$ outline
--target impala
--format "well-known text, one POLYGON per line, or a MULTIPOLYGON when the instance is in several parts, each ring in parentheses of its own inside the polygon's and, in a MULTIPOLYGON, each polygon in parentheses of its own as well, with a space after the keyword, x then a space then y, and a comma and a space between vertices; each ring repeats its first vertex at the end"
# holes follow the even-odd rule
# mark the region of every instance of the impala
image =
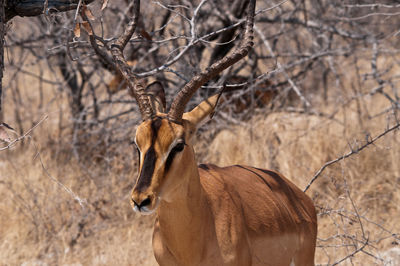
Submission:
POLYGON ((153 237, 153 246, 155 258, 160 265, 269 265, 273 266, 286 265, 314 265, 314 258, 317 230, 317 221, 315 208, 311 199, 291 182, 281 175, 275 172, 248 166, 238 165, 223 168, 210 164, 202 164, 198 166, 191 141, 197 129, 212 116, 219 97, 215 95, 204 101, 189 112, 185 112, 185 106, 198 88, 230 66, 245 57, 253 44, 253 28, 255 8, 255 0, 249 1, 244 35, 242 43, 233 53, 224 57, 196 76, 184 86, 173 101, 170 110, 166 113, 164 92, 161 84, 157 82, 150 84, 147 89, 133 75, 123 55, 123 50, 127 42, 134 32, 139 12, 139 1, 135 0, 135 15, 126 32, 111 48, 116 66, 126 81, 139 106, 144 121, 137 128, 135 140, 139 153, 139 174, 131 195, 131 203, 135 211, 144 214, 156 213, 153 237))

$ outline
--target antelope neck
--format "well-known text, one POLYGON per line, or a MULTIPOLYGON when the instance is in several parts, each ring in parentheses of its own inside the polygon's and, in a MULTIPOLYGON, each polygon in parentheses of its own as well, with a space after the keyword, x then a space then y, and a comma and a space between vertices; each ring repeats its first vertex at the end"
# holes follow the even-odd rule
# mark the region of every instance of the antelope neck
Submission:
MULTIPOLYGON (((174 197, 170 202, 162 201, 157 211, 157 217, 159 221, 160 232, 165 242, 172 250, 178 250, 182 249, 182 254, 189 250, 196 250, 200 255, 205 247, 202 243, 211 236, 209 231, 203 229, 209 226, 211 219, 211 211, 208 205, 204 190, 201 186, 199 174, 197 168, 197 164, 192 166, 184 178, 183 182, 180 186, 174 193, 174 197)), ((196 163, 194 159, 194 164, 196 163)))
POLYGON ((191 166, 193 167, 188 167, 188 172, 182 177, 182 182, 176 189, 173 193, 174 196, 168 201, 161 201, 159 212, 159 216, 167 214, 167 217, 174 217, 174 212, 183 218, 195 217, 205 209, 208 208, 207 202, 204 190, 201 186, 199 173, 196 165, 191 166))

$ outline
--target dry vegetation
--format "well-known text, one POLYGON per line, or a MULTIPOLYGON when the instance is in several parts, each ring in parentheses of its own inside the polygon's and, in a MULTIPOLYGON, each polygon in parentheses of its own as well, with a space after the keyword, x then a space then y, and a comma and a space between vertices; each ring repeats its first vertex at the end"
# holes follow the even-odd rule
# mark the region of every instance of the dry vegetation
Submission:
MULTIPOLYGON (((0 205, 0 237, 1 241, 0 264, 9 265, 55 265, 59 264, 74 265, 154 265, 150 241, 151 237, 152 217, 137 218, 130 207, 128 197, 133 181, 130 177, 130 172, 134 171, 133 152, 131 147, 117 147, 122 151, 113 153, 113 160, 106 162, 100 158, 106 154, 93 154, 93 161, 83 165, 73 156, 69 140, 60 132, 60 128, 69 127, 68 104, 64 95, 48 85, 43 86, 44 99, 40 98, 37 80, 33 81, 31 77, 25 76, 17 81, 8 79, 13 73, 10 67, 6 72, 5 82, 19 82, 21 91, 21 102, 26 104, 20 105, 21 120, 27 128, 47 114, 48 118, 35 129, 31 137, 27 138, 14 149, 4 151, 0 154, 1 158, 0 169, 1 176, 0 189, 4 199, 0 205), (47 103, 41 108, 32 107, 40 105, 40 101, 47 103)), ((42 77, 49 80, 56 80, 55 76, 60 75, 46 69, 42 77)), ((13 116, 14 104, 6 101, 6 116, 13 116)), ((39 68, 26 68, 31 73, 39 74, 39 68)), ((64 134, 69 135, 71 130, 67 128, 64 134)))
MULTIPOLYGON (((196 145, 199 161, 225 165, 240 163, 278 170, 302 188, 306 187, 315 174, 326 162, 340 157, 352 150, 356 153, 326 168, 307 191, 317 205, 319 230, 316 263, 324 265, 400 265, 400 130, 391 131, 361 151, 355 152, 369 140, 398 123, 399 100, 397 94, 399 64, 397 50, 392 50, 391 42, 396 43, 395 36, 390 35, 379 44, 380 52, 375 54, 370 43, 351 56, 333 53, 342 41, 332 40, 331 57, 324 58, 304 75, 296 75, 305 64, 288 68, 287 73, 271 72, 269 76, 274 84, 284 83, 286 75, 290 75, 312 106, 307 108, 288 82, 277 87, 281 93, 269 105, 255 109, 241 117, 222 106, 215 119, 200 132, 196 145), (332 70, 324 83, 321 70, 332 70), (376 90, 376 86, 383 86, 383 90, 376 90)), ((97 84, 96 101, 103 104, 95 121, 90 88, 83 93, 82 102, 87 119, 82 123, 79 114, 72 114, 71 93, 52 55, 43 60, 33 52, 37 48, 9 47, 5 76, 4 119, 21 134, 46 117, 33 132, 13 147, 0 152, 0 265, 156 265, 151 248, 151 240, 153 217, 140 217, 134 214, 129 204, 129 195, 135 179, 136 159, 134 148, 129 145, 138 120, 137 109, 130 109, 131 99, 126 90, 110 96, 105 85, 112 78, 108 72, 100 70, 86 86, 97 84)), ((274 57, 261 57, 267 53, 266 43, 258 36, 259 65, 256 70, 266 72, 266 67, 274 67, 274 57)), ((290 64, 290 55, 273 47, 282 64, 290 64)), ((23 32, 23 19, 16 19, 11 30, 23 32)), ((305 39, 309 38, 306 31, 298 35, 305 39)), ((15 44, 16 38, 13 34, 8 41, 15 44)), ((85 71, 88 64, 82 52, 85 71)), ((180 74, 188 76, 179 64, 180 74)), ((46 41, 48 50, 55 45, 46 41)), ((296 60, 307 56, 295 54, 296 60)), ((182 64, 192 60, 189 55, 182 64)), ((223 78, 214 84, 221 86, 223 78)), ((263 32, 272 36, 276 32, 263 32)), ((352 29, 347 24, 342 28, 352 29)))
MULTIPOLYGON (((59 138, 58 126, 60 122, 68 124, 68 116, 63 116, 64 121, 58 121, 66 101, 59 100, 55 107, 49 104, 44 111, 29 113, 30 106, 38 103, 39 95, 26 92, 31 81, 29 77, 21 80, 23 94, 30 97, 21 101, 30 103, 25 111, 22 121, 38 120, 44 112, 50 115, 34 132, 31 137, 12 150, 1 152, 1 178, 0 189, 3 199, 0 204, 0 228, 1 248, 0 261, 5 264, 44 265, 48 264, 101 265, 155 265, 151 245, 152 217, 137 217, 130 208, 128 196, 133 182, 131 173, 134 169, 133 147, 119 147, 120 151, 113 151, 116 155, 107 162, 94 160, 88 168, 83 167, 69 152, 65 140, 59 138)), ((389 134, 359 153, 327 169, 312 186, 309 192, 318 207, 319 215, 319 237, 316 262, 324 264, 336 261, 352 253, 352 245, 363 246, 363 233, 369 240, 366 252, 373 254, 375 258, 361 252, 352 259, 356 265, 392 263, 386 265, 396 265, 399 261, 398 238, 400 209, 398 203, 400 199, 399 187, 400 179, 400 141, 398 131, 389 134)), ((280 170, 303 189, 316 171, 326 162, 342 155, 357 144, 365 141, 365 131, 375 136, 386 128, 388 121, 383 117, 368 119, 364 112, 359 113, 355 102, 339 110, 335 120, 313 115, 285 112, 267 113, 262 110, 243 126, 232 126, 221 131, 214 137, 207 136, 197 143, 200 155, 199 160, 224 165, 239 163, 280 170)), ((376 113, 387 105, 385 99, 378 95, 364 100, 369 112, 376 113)), ((50 99, 57 98, 50 85, 45 87, 45 94, 50 99)), ((328 111, 335 107, 334 102, 323 107, 328 111)), ((52 74, 48 72, 45 76, 50 79, 52 74)), ((11 103, 6 110, 13 110, 11 103)))

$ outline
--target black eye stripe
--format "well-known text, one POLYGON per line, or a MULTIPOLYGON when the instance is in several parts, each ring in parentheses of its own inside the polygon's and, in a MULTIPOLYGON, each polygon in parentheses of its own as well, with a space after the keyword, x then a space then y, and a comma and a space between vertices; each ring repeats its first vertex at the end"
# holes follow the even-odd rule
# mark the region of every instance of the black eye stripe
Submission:
MULTIPOLYGON (((152 131, 152 140, 150 148, 145 153, 143 161, 143 165, 137 182, 136 187, 138 191, 144 191, 151 185, 153 173, 154 173, 156 160, 157 160, 157 156, 154 147, 155 142, 157 138, 158 132, 162 124, 162 122, 160 118, 155 118, 157 119, 152 120, 151 125, 150 124, 152 131)), ((139 168, 140 166, 140 150, 139 152, 139 168)))
POLYGON ((153 146, 151 146, 147 151, 144 158, 142 169, 139 176, 137 184, 137 190, 140 191, 144 191, 151 183, 152 178, 154 171, 157 157, 153 146))
MULTIPOLYGON (((162 119, 156 118, 150 123, 152 133, 151 138, 151 145, 144 155, 142 165, 137 182, 136 187, 137 191, 144 191, 151 185, 157 159, 157 155, 154 146, 157 140, 158 134, 160 129, 162 125, 162 119)), ((186 145, 184 139, 179 138, 177 143, 171 150, 164 165, 164 175, 168 171, 174 159, 176 154, 183 151, 186 145)), ((138 148, 139 164, 140 168, 141 160, 140 155, 141 152, 138 148)))

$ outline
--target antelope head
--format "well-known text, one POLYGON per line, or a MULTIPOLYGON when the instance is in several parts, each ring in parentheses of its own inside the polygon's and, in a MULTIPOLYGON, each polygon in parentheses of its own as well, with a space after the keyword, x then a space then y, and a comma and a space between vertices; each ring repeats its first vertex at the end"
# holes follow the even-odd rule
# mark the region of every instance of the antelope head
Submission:
POLYGON ((240 46, 232 53, 214 63, 208 68, 192 78, 179 92, 173 101, 170 110, 166 113, 164 91, 160 83, 152 83, 145 89, 136 79, 123 56, 123 50, 127 42, 134 31, 139 12, 139 1, 135 0, 135 18, 126 31, 131 35, 121 36, 111 48, 112 53, 118 70, 127 82, 131 92, 137 101, 142 115, 143 121, 137 128, 135 140, 139 153, 139 166, 138 177, 131 195, 131 203, 135 211, 145 214, 153 212, 157 207, 159 200, 168 200, 184 178, 194 171, 198 171, 192 146, 190 140, 197 128, 211 116, 218 101, 219 95, 215 95, 204 101, 191 111, 185 114, 185 108, 188 102, 198 88, 230 66, 234 64, 247 55, 253 44, 253 31, 255 0, 249 2, 244 37, 240 46))
POLYGON ((190 112, 184 113, 179 121, 171 118, 169 114, 165 114, 162 110, 158 109, 153 117, 142 122, 137 129, 135 139, 139 156, 139 174, 131 195, 131 203, 135 211, 145 214, 152 213, 156 208, 160 199, 168 201, 174 197, 174 191, 185 181, 185 177, 192 173, 193 169, 197 170, 194 152, 191 142, 191 138, 199 126, 206 121, 211 116, 219 98, 218 95, 214 95, 200 104, 190 112))

